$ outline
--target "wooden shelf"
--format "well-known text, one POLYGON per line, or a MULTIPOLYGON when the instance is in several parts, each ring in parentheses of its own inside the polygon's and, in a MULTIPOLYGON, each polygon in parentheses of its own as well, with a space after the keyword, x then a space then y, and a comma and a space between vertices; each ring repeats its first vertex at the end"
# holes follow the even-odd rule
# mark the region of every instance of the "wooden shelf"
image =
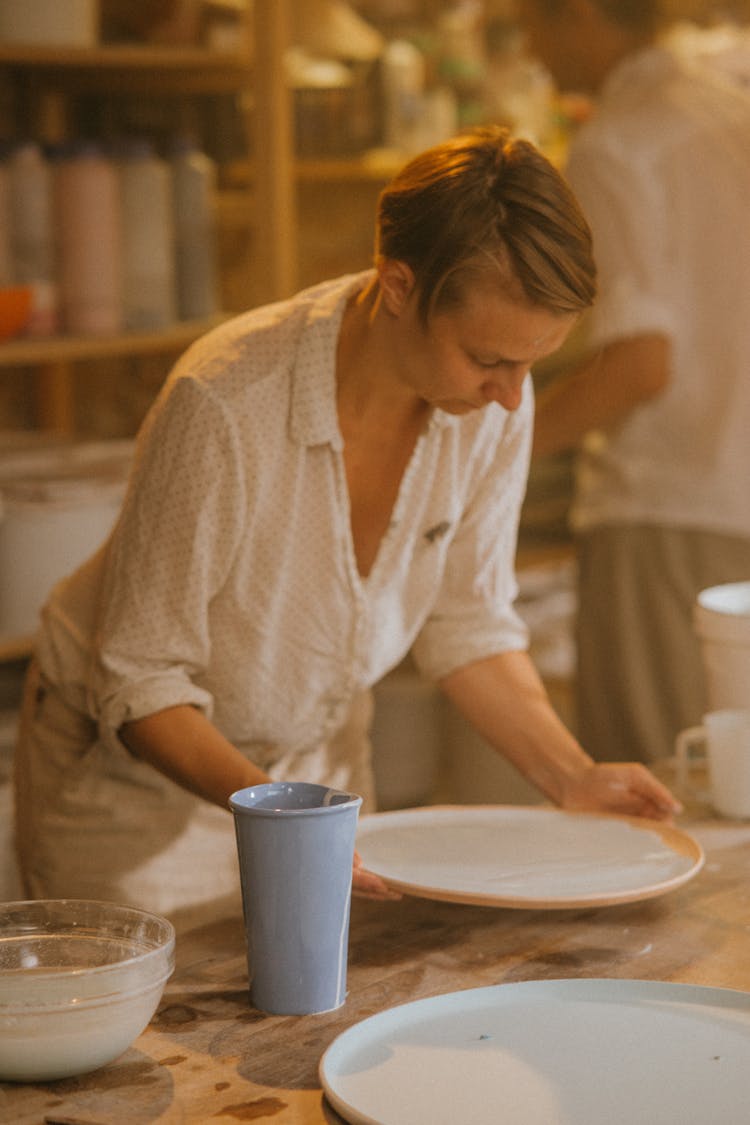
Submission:
POLYGON ((225 314, 210 318, 183 322, 156 332, 124 334, 108 337, 60 336, 43 339, 18 339, 0 344, 0 368, 67 363, 91 359, 100 359, 154 354, 180 350, 227 318, 225 314))
POLYGON ((92 48, 67 48, 0 46, 0 67, 22 74, 51 89, 62 88, 67 92, 88 93, 102 91, 103 84, 108 93, 130 93, 136 76, 140 92, 152 95, 169 94, 234 92, 247 86, 251 76, 252 60, 250 52, 224 51, 196 47, 123 45, 115 44, 92 48))
POLYGON ((250 52, 223 51, 197 47, 115 44, 91 48, 45 47, 0 44, 0 65, 13 65, 51 69, 93 69, 99 71, 103 69, 152 70, 166 69, 182 71, 207 70, 218 72, 230 70, 236 79, 238 73, 246 72, 251 59, 250 52))
POLYGON ((0 663, 8 663, 28 659, 32 655, 34 639, 32 635, 27 636, 0 638, 0 663))

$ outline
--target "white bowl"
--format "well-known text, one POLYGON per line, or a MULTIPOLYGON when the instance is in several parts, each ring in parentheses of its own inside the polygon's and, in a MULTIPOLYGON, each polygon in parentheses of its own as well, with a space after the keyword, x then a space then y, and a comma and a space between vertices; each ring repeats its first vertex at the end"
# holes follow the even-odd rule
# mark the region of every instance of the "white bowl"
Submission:
POLYGON ((45 1081, 86 1073, 115 1059, 130 1046, 152 1018, 174 965, 175 931, 168 919, 123 905, 83 900, 40 900, 0 904, 0 1080, 45 1081))

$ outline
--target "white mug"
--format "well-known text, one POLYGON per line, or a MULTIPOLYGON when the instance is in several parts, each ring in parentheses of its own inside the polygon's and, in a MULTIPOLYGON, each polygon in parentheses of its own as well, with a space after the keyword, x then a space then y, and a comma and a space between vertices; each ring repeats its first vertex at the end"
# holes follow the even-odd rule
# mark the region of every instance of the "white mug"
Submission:
POLYGON ((750 818, 750 710, 738 709, 726 709, 707 713, 703 718, 703 724, 683 731, 676 738, 677 788, 709 801, 718 813, 729 818, 750 818), (689 772, 695 766, 708 767, 709 793, 697 791, 689 786, 689 772))

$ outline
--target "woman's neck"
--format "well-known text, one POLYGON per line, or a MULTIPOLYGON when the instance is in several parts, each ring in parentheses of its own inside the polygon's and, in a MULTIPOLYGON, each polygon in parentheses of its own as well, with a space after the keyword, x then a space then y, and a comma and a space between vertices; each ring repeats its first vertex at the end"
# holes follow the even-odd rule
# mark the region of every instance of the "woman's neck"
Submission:
POLYGON ((337 399, 340 414, 344 412, 349 416, 382 418, 390 416, 396 419, 429 413, 429 408, 403 380, 399 378, 394 345, 394 324, 382 301, 377 280, 373 281, 368 287, 351 300, 344 312, 338 341, 336 361, 337 399))

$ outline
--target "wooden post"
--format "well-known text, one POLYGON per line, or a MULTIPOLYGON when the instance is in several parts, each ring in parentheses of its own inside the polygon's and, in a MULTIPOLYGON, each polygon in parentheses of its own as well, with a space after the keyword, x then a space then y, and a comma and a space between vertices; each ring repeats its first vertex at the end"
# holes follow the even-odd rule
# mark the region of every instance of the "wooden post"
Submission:
POLYGON ((257 194, 256 227, 262 274, 267 279, 268 301, 290 296, 297 288, 297 223, 294 172, 294 134, 291 95, 286 83, 284 57, 290 38, 290 0, 254 0, 254 80, 253 163, 257 194))
POLYGON ((42 428, 71 436, 75 430, 74 378, 71 365, 64 362, 51 362, 40 365, 35 371, 36 387, 36 412, 38 425, 42 428))

